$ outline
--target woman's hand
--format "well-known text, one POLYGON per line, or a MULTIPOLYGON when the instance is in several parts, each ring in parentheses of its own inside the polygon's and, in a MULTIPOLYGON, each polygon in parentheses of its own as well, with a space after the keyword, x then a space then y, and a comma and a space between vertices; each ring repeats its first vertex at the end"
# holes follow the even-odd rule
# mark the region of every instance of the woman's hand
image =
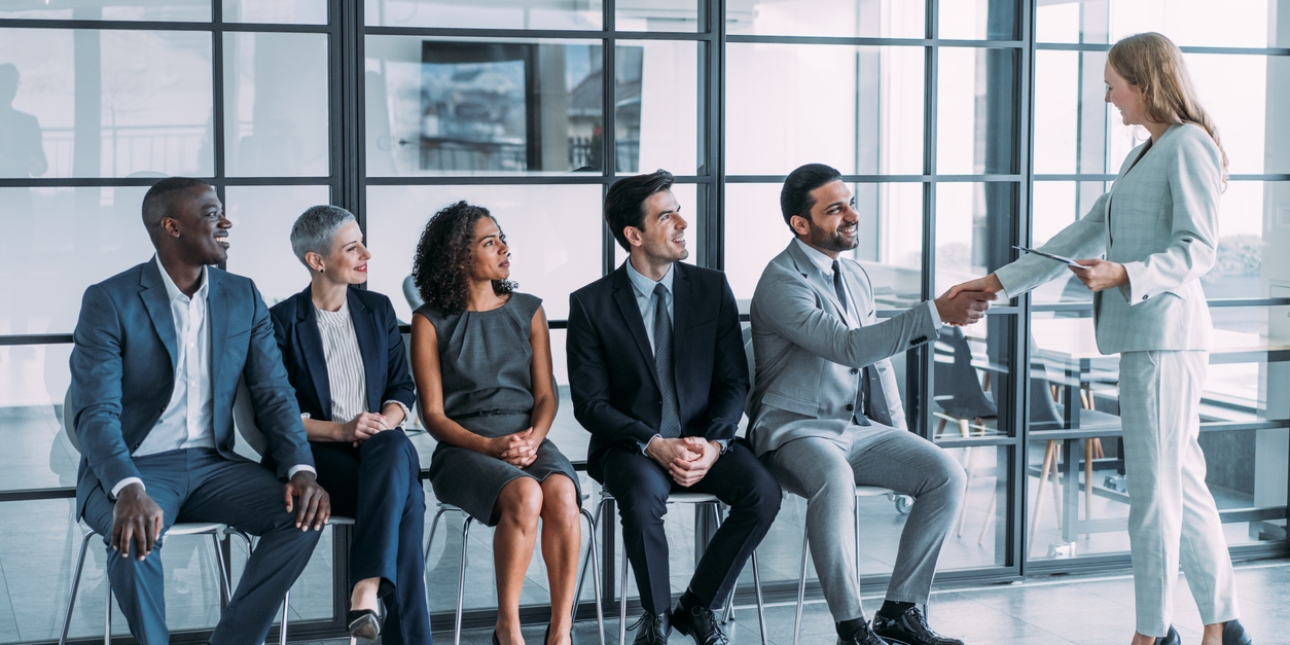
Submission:
POLYGON ((524 431, 504 436, 493 440, 500 449, 494 456, 518 468, 523 468, 532 464, 536 459, 538 443, 534 436, 534 429, 530 427, 524 431))
POLYGON ((1085 269, 1070 268, 1073 274, 1087 287, 1094 292, 1099 292, 1111 288, 1130 284, 1126 269, 1120 263, 1097 259, 1082 259, 1076 261, 1081 265, 1089 267, 1085 269))
POLYGON ((349 442, 355 447, 381 431, 390 429, 385 417, 377 413, 363 412, 350 421, 341 425, 339 441, 349 442))

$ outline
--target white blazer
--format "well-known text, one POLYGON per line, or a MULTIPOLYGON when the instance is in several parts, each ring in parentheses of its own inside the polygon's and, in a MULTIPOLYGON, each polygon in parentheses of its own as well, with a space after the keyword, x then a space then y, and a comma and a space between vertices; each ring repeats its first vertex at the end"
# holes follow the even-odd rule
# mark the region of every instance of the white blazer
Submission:
MULTIPOLYGON (((1104 354, 1157 350, 1209 350, 1212 322, 1199 279, 1215 265, 1218 236, 1218 214, 1221 185, 1221 157, 1216 144, 1204 129, 1194 124, 1173 125, 1149 148, 1141 144, 1128 155, 1111 189, 1094 203, 1087 215, 1056 234, 1041 250, 1078 259, 1103 256, 1126 267, 1130 284, 1094 294, 1094 317, 1098 347, 1104 354)), ((1031 253, 995 271, 1009 299, 1068 272, 1066 265, 1031 253)))

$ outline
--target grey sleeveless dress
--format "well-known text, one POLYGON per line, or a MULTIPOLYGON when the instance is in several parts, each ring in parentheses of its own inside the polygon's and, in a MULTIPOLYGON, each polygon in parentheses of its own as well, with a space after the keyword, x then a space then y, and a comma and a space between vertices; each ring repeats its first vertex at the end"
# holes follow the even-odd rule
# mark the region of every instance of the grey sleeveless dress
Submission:
MULTIPOLYGON (((491 438, 522 431, 530 427, 534 402, 531 373, 532 351, 530 336, 532 319, 542 300, 526 293, 512 293, 508 302, 498 309, 482 312, 465 311, 451 316, 426 304, 416 310, 436 327, 446 415, 469 431, 491 438)), ((433 454, 428 474, 437 499, 462 508, 476 520, 493 527, 500 518, 494 516, 494 507, 504 485, 519 477, 529 476, 541 481, 556 473, 568 476, 578 488, 579 479, 569 461, 548 438, 538 448, 536 460, 523 470, 496 458, 441 442, 433 454)))

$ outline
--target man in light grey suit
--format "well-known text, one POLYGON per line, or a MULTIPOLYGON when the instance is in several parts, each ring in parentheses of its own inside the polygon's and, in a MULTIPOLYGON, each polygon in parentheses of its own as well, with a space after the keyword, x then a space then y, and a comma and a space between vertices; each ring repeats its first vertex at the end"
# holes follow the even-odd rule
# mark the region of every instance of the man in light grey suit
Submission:
POLYGON ((942 323, 969 324, 980 319, 994 296, 979 291, 922 303, 887 321, 877 322, 870 281, 859 263, 839 255, 858 246, 857 221, 851 193, 836 169, 812 163, 790 173, 781 192, 781 210, 796 238, 767 266, 756 288, 750 310, 756 369, 749 405, 749 433, 756 452, 787 490, 806 498, 809 547, 842 645, 881 645, 889 641, 911 645, 962 645, 962 641, 939 636, 929 628, 921 605, 926 604, 942 543, 964 499, 966 474, 958 462, 929 441, 908 431, 889 357, 934 340, 942 323), (854 493, 856 484, 890 488, 917 499, 902 535, 886 601, 870 625, 864 620, 857 578, 854 493))

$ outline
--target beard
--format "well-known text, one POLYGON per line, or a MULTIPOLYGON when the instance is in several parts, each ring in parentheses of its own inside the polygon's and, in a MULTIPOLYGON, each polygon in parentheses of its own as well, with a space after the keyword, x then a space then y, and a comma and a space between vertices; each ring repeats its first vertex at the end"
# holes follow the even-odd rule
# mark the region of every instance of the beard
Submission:
MULTIPOLYGON (((858 247, 858 236, 853 235, 849 241, 840 231, 845 225, 832 231, 828 231, 815 225, 813 221, 808 220, 809 224, 809 237, 812 246, 824 250, 834 252, 843 252, 853 250, 858 247)), ((850 225, 850 229, 853 233, 858 230, 858 224, 850 225)))

